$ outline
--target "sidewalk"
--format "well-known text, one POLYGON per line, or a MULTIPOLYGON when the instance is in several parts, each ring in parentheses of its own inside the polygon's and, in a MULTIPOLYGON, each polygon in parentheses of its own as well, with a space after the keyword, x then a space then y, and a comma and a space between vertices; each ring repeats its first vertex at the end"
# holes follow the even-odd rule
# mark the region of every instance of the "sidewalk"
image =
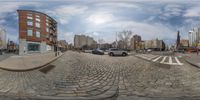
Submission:
POLYGON ((194 54, 187 54, 184 56, 183 57, 185 61, 192 65, 200 68, 200 53, 198 56, 195 52, 194 54))
POLYGON ((30 70, 42 67, 46 65, 60 57, 62 54, 63 53, 59 52, 59 56, 55 57, 55 52, 50 52, 41 54, 40 53, 34 54, 29 54, 21 56, 17 55, 18 56, 12 56, 6 59, 1 61, 0 64, 0 69, 15 71, 23 71, 30 70))

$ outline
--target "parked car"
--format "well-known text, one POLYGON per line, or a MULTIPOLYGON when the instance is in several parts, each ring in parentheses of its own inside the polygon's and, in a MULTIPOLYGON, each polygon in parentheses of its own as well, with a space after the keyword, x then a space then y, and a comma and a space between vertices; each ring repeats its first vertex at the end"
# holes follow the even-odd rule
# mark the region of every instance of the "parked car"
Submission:
POLYGON ((93 50, 84 50, 85 53, 92 53, 93 50))
POLYGON ((182 49, 178 49, 180 50, 177 50, 174 52, 183 53, 186 51, 182 49))
POLYGON ((127 56, 128 54, 129 53, 125 50, 120 49, 116 48, 110 48, 108 54, 111 56, 119 55, 120 56, 127 56))
POLYGON ((92 51, 92 54, 103 55, 104 55, 104 52, 103 51, 99 49, 96 49, 92 51))
POLYGON ((148 54, 149 53, 153 51, 151 49, 147 49, 148 54))

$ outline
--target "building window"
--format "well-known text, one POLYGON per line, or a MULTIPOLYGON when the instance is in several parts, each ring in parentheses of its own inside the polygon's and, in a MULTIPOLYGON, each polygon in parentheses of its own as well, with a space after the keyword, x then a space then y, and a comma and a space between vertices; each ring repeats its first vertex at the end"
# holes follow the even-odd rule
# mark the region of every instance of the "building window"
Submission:
POLYGON ((32 16, 32 14, 30 13, 28 13, 27 16, 32 16))
POLYGON ((36 21, 40 22, 40 19, 38 18, 36 18, 36 21))
POLYGON ((49 34, 46 34, 46 38, 49 38, 49 34))
POLYGON ((49 23, 47 21, 46 26, 49 26, 49 23))
POLYGON ((47 26, 46 31, 47 32, 49 32, 49 28, 47 26))
POLYGON ((28 19, 32 20, 33 19, 32 16, 27 16, 27 20, 28 19))
POLYGON ((37 22, 35 23, 36 27, 40 28, 40 24, 41 23, 37 22))
POLYGON ((40 31, 36 31, 36 37, 39 38, 40 38, 40 31))
POLYGON ((27 32, 28 37, 29 36, 33 36, 33 30, 32 29, 28 29, 27 32))
POLYGON ((29 20, 27 22, 28 27, 29 26, 33 26, 33 22, 29 20))
POLYGON ((40 18, 40 16, 38 15, 36 15, 36 18, 40 18))

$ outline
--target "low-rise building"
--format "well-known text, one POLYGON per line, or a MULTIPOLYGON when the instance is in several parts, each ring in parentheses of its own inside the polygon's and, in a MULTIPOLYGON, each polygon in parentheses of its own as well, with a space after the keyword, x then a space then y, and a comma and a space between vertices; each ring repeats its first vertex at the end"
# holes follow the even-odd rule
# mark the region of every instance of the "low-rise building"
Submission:
POLYGON ((8 39, 7 47, 7 51, 10 52, 17 52, 18 50, 18 45, 13 41, 9 41, 8 39))
POLYGON ((189 40, 185 39, 181 39, 180 42, 180 46, 183 47, 189 47, 189 40))
POLYGON ((136 34, 137 35, 135 35, 131 38, 130 45, 130 49, 135 50, 140 49, 141 45, 140 41, 141 42, 142 41, 141 36, 140 36, 136 34))
POLYGON ((2 28, 0 28, 0 49, 2 50, 6 50, 7 48, 7 43, 6 34, 6 30, 2 28))
POLYGON ((77 49, 89 49, 94 47, 92 46, 97 44, 97 43, 93 38, 88 36, 82 35, 75 35, 74 38, 74 47, 77 49))
POLYGON ((67 44, 66 40, 61 40, 59 41, 58 42, 58 46, 60 51, 62 51, 62 52, 67 50, 68 48, 68 42, 67 44))
POLYGON ((112 44, 106 43, 103 44, 102 45, 101 43, 100 48, 104 50, 109 50, 107 49, 112 48, 112 44))
POLYGON ((146 40, 145 43, 145 49, 149 49, 158 50, 165 50, 165 44, 163 40, 160 40, 157 39, 153 40, 146 40))

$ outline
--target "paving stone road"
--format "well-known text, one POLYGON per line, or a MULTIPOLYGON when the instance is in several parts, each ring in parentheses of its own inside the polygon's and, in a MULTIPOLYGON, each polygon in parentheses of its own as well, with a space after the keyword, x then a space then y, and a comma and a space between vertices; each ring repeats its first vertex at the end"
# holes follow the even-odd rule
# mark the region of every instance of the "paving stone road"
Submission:
POLYGON ((181 66, 160 65, 140 59, 134 56, 120 57, 110 57, 107 55, 94 55, 90 54, 67 51, 63 56, 55 61, 44 68, 36 70, 23 72, 15 72, 0 70, 0 98, 7 100, 14 100, 12 99, 21 100, 34 100, 35 97, 38 100, 85 100, 121 100, 163 100, 182 100, 183 98, 189 100, 193 98, 199 99, 200 93, 200 69, 192 66, 186 63, 181 66))

